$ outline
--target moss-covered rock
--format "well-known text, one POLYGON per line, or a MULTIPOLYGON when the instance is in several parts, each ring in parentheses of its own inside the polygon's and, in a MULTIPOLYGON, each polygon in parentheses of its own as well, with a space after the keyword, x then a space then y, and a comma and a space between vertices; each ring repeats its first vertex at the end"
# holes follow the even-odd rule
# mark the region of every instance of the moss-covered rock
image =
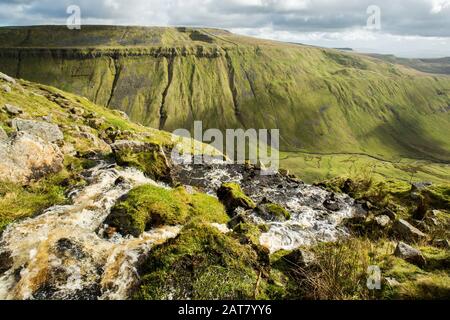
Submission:
POLYGON ((267 220, 274 221, 283 221, 290 220, 291 216, 289 212, 286 209, 279 205, 274 203, 264 203, 259 205, 256 209, 256 212, 265 219, 267 220))
POLYGON ((233 212, 235 210, 240 207, 244 209, 254 209, 256 206, 252 199, 247 196, 242 190, 239 184, 235 183, 224 183, 217 192, 218 198, 222 201, 229 212, 233 212))
POLYGON ((112 147, 116 160, 120 165, 131 166, 135 167, 144 172, 151 178, 168 182, 172 182, 170 173, 171 171, 171 165, 162 146, 158 144, 148 143, 133 141, 120 140, 115 142, 112 147))
POLYGON ((204 221, 220 223, 227 223, 228 217, 222 204, 214 198, 204 194, 188 194, 184 187, 179 187, 175 189, 166 189, 158 186, 148 185, 144 185, 136 188, 120 199, 113 208, 105 223, 114 228, 124 235, 130 234, 134 236, 138 236, 143 232, 153 227, 164 225, 181 225, 186 223, 190 218, 199 217, 204 221))
POLYGON ((221 233, 216 229, 204 223, 198 222, 186 226, 178 237, 157 248, 152 251, 141 269, 142 281, 134 296, 135 299, 251 299, 260 297, 258 287, 263 287, 264 280, 260 278, 260 271, 258 265, 258 256, 251 245, 244 245, 232 237, 221 233))

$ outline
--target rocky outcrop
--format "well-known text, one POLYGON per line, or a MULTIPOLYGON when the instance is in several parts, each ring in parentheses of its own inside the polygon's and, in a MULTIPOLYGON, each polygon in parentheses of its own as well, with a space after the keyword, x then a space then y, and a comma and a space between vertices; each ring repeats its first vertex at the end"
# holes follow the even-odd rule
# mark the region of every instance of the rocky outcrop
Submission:
POLYGON ((32 180, 38 179, 50 173, 54 173, 60 171, 63 167, 63 156, 60 150, 57 146, 38 137, 25 132, 18 132, 13 135, 7 140, 0 143, 0 159, 3 159, 0 163, 0 181, 6 181, 25 184, 32 180))
POLYGON ((418 250, 402 242, 400 242, 397 246, 395 251, 394 254, 395 256, 405 260, 406 261, 416 265, 420 267, 424 266, 426 263, 426 261, 420 250, 418 250))
POLYGON ((36 121, 32 120, 26 120, 17 118, 12 121, 12 127, 18 131, 22 131, 36 136, 42 139, 47 142, 55 142, 63 140, 64 136, 62 132, 57 125, 52 124, 47 122, 36 121))
POLYGON ((281 206, 275 203, 269 202, 266 201, 258 205, 256 209, 256 213, 260 216, 266 220, 271 221, 286 221, 290 219, 291 217, 290 213, 287 210, 281 206))
POLYGON ((394 223, 393 228, 393 229, 397 234, 399 236, 403 239, 409 241, 415 241, 422 240, 427 238, 427 235, 422 232, 418 229, 413 226, 405 220, 399 219, 394 223))

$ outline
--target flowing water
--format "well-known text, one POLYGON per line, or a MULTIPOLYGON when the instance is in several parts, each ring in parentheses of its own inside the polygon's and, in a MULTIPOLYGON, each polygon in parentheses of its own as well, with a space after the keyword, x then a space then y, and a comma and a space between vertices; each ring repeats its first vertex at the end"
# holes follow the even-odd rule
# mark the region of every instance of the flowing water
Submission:
POLYGON ((152 180, 148 179, 140 172, 134 169, 120 170, 106 164, 102 164, 86 172, 89 185, 85 188, 72 193, 70 197, 72 201, 71 205, 57 206, 50 208, 43 214, 9 226, 4 232, 0 244, 0 250, 9 255, 13 262, 11 268, 0 277, 0 299, 123 299, 127 297, 128 291, 138 278, 135 266, 139 258, 146 254, 152 247, 176 236, 181 228, 177 227, 165 227, 145 233, 139 238, 125 238, 117 236, 109 241, 102 236, 102 224, 116 201, 134 187, 143 184, 157 184, 152 180))
MULTIPOLYGON (((177 236, 182 226, 163 227, 146 232, 138 238, 115 235, 109 240, 103 223, 116 201, 137 185, 150 184, 168 187, 145 177, 143 173, 132 168, 120 169, 114 165, 101 163, 84 173, 88 186, 70 193, 71 204, 52 207, 39 216, 12 224, 3 233, 0 242, 0 257, 8 256, 11 265, 0 277, 0 299, 125 299, 129 297, 130 291, 139 279, 137 267, 153 247, 177 236)), ((197 165, 187 164, 177 165, 172 176, 184 185, 198 188, 209 194, 214 195, 223 182, 239 182, 246 193, 256 202, 269 201, 283 205, 291 214, 291 220, 282 222, 259 216, 256 211, 247 214, 255 224, 265 224, 268 231, 261 235, 260 242, 272 252, 282 249, 292 249, 322 241, 334 241, 346 231, 338 226, 343 218, 352 216, 354 212, 354 201, 346 196, 336 195, 280 174, 265 176, 256 168, 242 165, 230 165, 217 160, 207 164, 197 165)), ((216 228, 224 233, 230 232, 227 226, 216 224, 216 228)))
POLYGON ((214 196, 223 182, 238 182, 247 195, 251 197, 256 203, 267 201, 279 204, 288 210, 291 215, 291 219, 283 222, 268 220, 254 212, 249 216, 257 224, 265 224, 269 230, 261 235, 260 243, 268 248, 272 253, 282 249, 292 250, 302 246, 308 246, 321 241, 331 242, 347 234, 345 229, 339 226, 343 219, 353 216, 355 212, 354 200, 345 195, 337 195, 326 191, 318 187, 307 185, 302 182, 282 174, 268 175, 262 175, 260 170, 254 167, 243 165, 231 165, 219 160, 205 159, 206 164, 195 164, 188 158, 182 158, 177 160, 181 165, 177 168, 176 179, 185 184, 197 187, 214 196))

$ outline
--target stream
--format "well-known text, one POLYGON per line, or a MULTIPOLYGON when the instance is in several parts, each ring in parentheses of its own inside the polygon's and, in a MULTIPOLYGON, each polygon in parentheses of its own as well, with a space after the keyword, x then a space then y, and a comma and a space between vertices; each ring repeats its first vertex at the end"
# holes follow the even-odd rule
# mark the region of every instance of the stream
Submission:
MULTIPOLYGON (((139 280, 137 266, 153 248, 178 235, 183 226, 168 226, 150 230, 138 238, 115 235, 110 239, 106 237, 103 223, 116 201, 136 186, 150 184, 164 188, 168 186, 145 177, 144 173, 132 168, 121 169, 115 165, 101 162, 95 167, 84 172, 87 186, 68 194, 72 204, 50 207, 41 215, 9 225, 2 235, 0 241, 0 254, 8 256, 13 263, 0 277, 0 299, 127 299, 132 288, 139 280)), ((194 187, 214 196, 223 182, 239 182, 246 193, 257 203, 268 200, 283 206, 291 213, 291 219, 284 222, 266 220, 254 212, 249 215, 255 224, 265 224, 268 230, 260 236, 260 244, 275 252, 281 249, 289 250, 323 241, 335 241, 338 237, 346 235, 346 231, 339 226, 341 220, 354 214, 354 201, 346 195, 335 195, 317 187, 307 185, 290 177, 281 175, 263 176, 257 168, 240 165, 232 165, 219 161, 201 165, 179 164, 173 171, 173 177, 184 185, 194 187)), ((226 226, 216 225, 225 232, 229 232, 226 226)))

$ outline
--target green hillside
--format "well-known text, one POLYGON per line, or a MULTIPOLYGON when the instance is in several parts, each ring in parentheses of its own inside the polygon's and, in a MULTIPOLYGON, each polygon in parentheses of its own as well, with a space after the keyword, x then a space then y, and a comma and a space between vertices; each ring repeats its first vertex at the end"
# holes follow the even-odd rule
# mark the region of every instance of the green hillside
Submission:
MULTIPOLYGON (((450 77, 426 74, 412 69, 355 53, 261 40, 235 35, 225 31, 212 29, 164 28, 84 26, 81 31, 71 31, 62 27, 0 28, 0 70, 20 78, 47 84, 84 96, 98 104, 125 111, 134 121, 169 131, 180 128, 192 128, 193 120, 203 120, 204 128, 279 128, 281 132, 281 147, 283 152, 305 152, 333 154, 365 154, 382 160, 397 161, 402 158, 448 164, 450 154, 450 77)), ((289 163, 287 167, 298 168, 295 164, 289 163)))

